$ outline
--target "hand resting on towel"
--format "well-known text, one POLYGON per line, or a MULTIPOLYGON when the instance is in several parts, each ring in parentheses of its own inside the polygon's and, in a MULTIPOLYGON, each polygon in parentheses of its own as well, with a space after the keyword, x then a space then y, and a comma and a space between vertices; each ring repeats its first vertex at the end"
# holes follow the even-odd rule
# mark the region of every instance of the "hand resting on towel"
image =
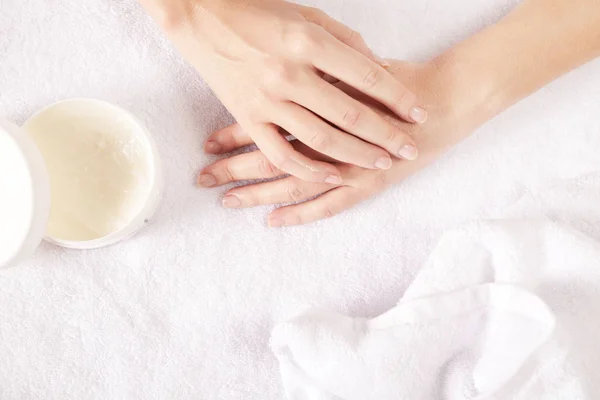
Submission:
MULTIPOLYGON (((281 208, 269 217, 269 226, 286 226, 306 223, 334 215, 382 191, 390 185, 398 182, 431 162, 474 129, 481 122, 471 110, 468 104, 459 104, 448 80, 434 62, 422 65, 414 65, 392 60, 389 70, 394 76, 406 83, 417 93, 429 109, 429 123, 420 125, 409 124, 402 121, 358 92, 345 85, 338 85, 347 93, 366 104, 393 124, 411 133, 420 149, 420 156, 416 161, 394 160, 392 168, 388 170, 372 170, 338 162, 316 152, 297 140, 293 140, 292 144, 296 150, 309 157, 334 163, 341 173, 344 183, 338 185, 305 181, 286 174, 271 163, 261 151, 249 152, 221 160, 204 169, 199 179, 206 186, 218 186, 237 181, 280 178, 272 181, 239 187, 229 191, 223 201, 224 206, 232 208, 250 207, 259 205, 304 202, 292 206, 281 208)), ((252 144, 252 139, 239 125, 235 124, 213 134, 208 140, 218 143, 225 153, 252 144)))
MULTIPOLYGON (((338 184, 307 182, 285 175, 259 151, 229 157, 205 168, 198 179, 201 186, 211 187, 239 181, 279 177, 273 181, 238 187, 228 191, 223 200, 224 207, 237 208, 267 204, 300 203, 276 209, 269 217, 269 225, 275 227, 302 224, 332 216, 381 191, 423 168, 488 120, 563 74, 595 58, 600 56, 600 3, 596 0, 526 0, 505 18, 450 49, 438 57, 422 65, 415 65, 394 61, 388 70, 414 92, 429 112, 428 122, 421 125, 407 124, 357 91, 345 85, 340 86, 343 90, 410 134, 419 148, 420 156, 415 162, 395 159, 390 170, 372 170, 337 162, 308 148, 298 141, 291 142, 295 149, 305 155, 333 163, 341 173, 343 183, 338 184)), ((216 147, 223 153, 254 143, 250 135, 236 124, 215 133, 208 138, 205 150, 214 153, 216 147)), ((323 142, 321 150, 335 146, 333 142, 323 142)))
POLYGON ((392 156, 413 159, 418 155, 411 137, 338 89, 325 79, 326 75, 344 82, 388 106, 398 115, 411 122, 425 122, 427 112, 420 108, 415 97, 399 80, 395 80, 383 67, 384 63, 371 52, 359 34, 319 10, 281 0, 141 0, 149 11, 161 24, 165 32, 185 57, 191 63, 268 159, 281 170, 308 181, 341 183, 340 171, 333 164, 317 160, 294 149, 278 132, 279 127, 286 130, 311 147, 338 160, 371 169, 390 169, 392 156), (335 141, 337 146, 324 146, 329 141, 335 141))

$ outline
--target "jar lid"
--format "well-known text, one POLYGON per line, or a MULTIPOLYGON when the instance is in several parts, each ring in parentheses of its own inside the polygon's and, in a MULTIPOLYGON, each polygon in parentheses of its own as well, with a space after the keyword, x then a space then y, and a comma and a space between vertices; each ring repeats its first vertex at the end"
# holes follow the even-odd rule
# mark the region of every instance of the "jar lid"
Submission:
POLYGON ((48 172, 41 154, 32 140, 27 133, 11 122, 0 118, 0 268, 9 267, 30 256, 39 245, 45 233, 49 218, 51 197, 48 172))

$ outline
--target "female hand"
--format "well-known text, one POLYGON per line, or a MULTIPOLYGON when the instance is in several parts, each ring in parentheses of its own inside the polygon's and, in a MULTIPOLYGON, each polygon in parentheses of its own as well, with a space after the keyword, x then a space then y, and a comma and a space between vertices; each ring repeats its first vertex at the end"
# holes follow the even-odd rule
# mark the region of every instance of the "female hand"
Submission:
MULTIPOLYGON (((392 168, 387 171, 366 169, 344 163, 336 163, 343 179, 344 184, 334 184, 310 182, 287 176, 260 151, 256 151, 226 158, 205 168, 198 181, 206 186, 218 186, 238 181, 279 178, 272 181, 238 187, 228 191, 222 202, 225 207, 238 208, 268 204, 299 203, 277 209, 269 216, 269 225, 273 227, 304 224, 335 215, 380 192, 426 166, 484 122, 484 114, 474 112, 475 108, 460 99, 460 95, 454 90, 451 78, 442 72, 442 68, 434 62, 423 65, 412 65, 395 60, 389 70, 395 77, 409 84, 425 103, 430 111, 430 121, 425 125, 411 125, 401 121, 371 102, 370 108, 388 121, 401 129, 409 131, 421 150, 421 155, 417 161, 394 160, 392 168)), ((207 141, 217 143, 221 152, 228 152, 253 143, 252 138, 237 124, 214 133, 207 141)), ((302 143, 295 141, 290 144, 299 152, 315 159, 334 162, 329 158, 312 150, 302 143)), ((345 86, 341 88, 360 101, 370 101, 357 91, 345 86)))
MULTIPOLYGON (((405 131, 408 124, 394 125, 373 110, 345 93, 324 79, 325 74, 343 82, 383 104, 406 121, 422 123, 427 117, 425 110, 417 105, 416 97, 400 82, 385 70, 357 33, 318 10, 280 0, 141 0, 150 12, 162 25, 173 42, 197 70, 274 167, 306 181, 336 184, 342 184, 341 171, 330 161, 334 160, 376 170, 388 170, 392 164, 391 155, 411 160, 417 157, 416 145, 405 131), (302 143, 328 157, 315 157, 292 146, 280 132, 280 128, 295 136, 302 143)), ((213 153, 222 151, 218 141, 208 141, 206 150, 213 153)))
MULTIPOLYGON (((261 204, 296 202, 320 196, 314 200, 276 210, 269 219, 272 226, 291 225, 308 222, 335 214, 380 191, 423 167, 486 121, 565 73, 600 56, 600 36, 597 31, 600 24, 600 3, 596 0, 576 0, 577 7, 573 7, 573 0, 527 0, 496 24, 485 29, 447 51, 433 61, 419 67, 396 62, 390 72, 410 86, 429 109, 431 117, 427 126, 407 125, 388 115, 388 119, 411 134, 423 153, 417 162, 409 163, 397 159, 389 171, 370 171, 348 165, 338 164, 345 179, 344 185, 312 184, 285 177, 275 181, 237 188, 228 192, 223 203, 229 207, 243 207, 261 204), (559 18, 568 14, 571 18, 559 18)), ((280 172, 257 151, 223 160, 205 169, 200 182, 219 184, 240 180, 279 176, 280 172)), ((210 138, 220 144, 224 152, 251 142, 238 128, 229 127, 210 138)), ((345 90, 359 100, 364 98, 346 86, 345 90)), ((311 153, 307 148, 295 144, 302 152, 311 153)))

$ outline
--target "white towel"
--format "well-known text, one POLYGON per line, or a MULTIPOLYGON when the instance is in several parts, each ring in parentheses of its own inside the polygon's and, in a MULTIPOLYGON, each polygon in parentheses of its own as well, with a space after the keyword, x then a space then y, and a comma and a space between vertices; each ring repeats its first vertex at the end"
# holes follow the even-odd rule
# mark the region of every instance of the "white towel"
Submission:
POLYGON ((445 233, 422 270, 395 308, 373 319, 353 319, 336 313, 314 309, 276 327, 272 340, 273 349, 278 358, 287 395, 290 400, 371 400, 556 399, 596 399, 600 397, 597 373, 600 367, 600 312, 600 254, 599 225, 583 226, 584 232, 559 220, 599 222, 600 175, 592 175, 550 188, 535 195, 526 196, 508 214, 509 218, 479 222, 445 233))
MULTIPOLYGON (((333 219, 305 227, 271 230, 264 226, 269 206, 248 210, 225 210, 219 205, 224 189, 200 190, 192 184, 200 168, 216 158, 202 154, 202 143, 209 133, 230 123, 232 119, 193 70, 180 57, 134 0, 0 0, 0 113, 19 123, 48 103, 72 97, 93 97, 116 103, 138 116, 154 136, 164 161, 166 184, 164 200, 152 223, 133 238, 110 248, 81 252, 43 244, 33 257, 14 269, 0 272, 0 400, 165 400, 282 400, 283 392, 277 360, 269 349, 269 337, 276 322, 286 320, 305 304, 369 318, 392 308, 415 278, 443 232, 471 220, 498 215, 525 194, 558 180, 600 170, 600 118, 600 62, 595 62, 563 78, 480 129, 478 133, 430 168, 379 196, 333 219)), ((410 60, 425 59, 504 15, 518 0, 308 0, 359 31, 380 56, 410 60)), ((583 209, 569 217, 583 222, 593 214, 583 209)), ((560 200, 554 214, 561 215, 560 200)))

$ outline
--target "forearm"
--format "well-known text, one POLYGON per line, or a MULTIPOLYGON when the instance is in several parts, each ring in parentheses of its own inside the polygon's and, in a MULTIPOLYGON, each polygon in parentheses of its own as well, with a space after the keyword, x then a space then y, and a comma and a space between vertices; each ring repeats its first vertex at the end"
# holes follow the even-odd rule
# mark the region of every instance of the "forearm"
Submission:
POLYGON ((526 0, 501 21, 473 36, 444 54, 436 61, 451 71, 452 79, 462 91, 469 93, 469 106, 481 106, 479 112, 489 119, 569 71, 595 58, 600 56, 600 0, 526 0))

